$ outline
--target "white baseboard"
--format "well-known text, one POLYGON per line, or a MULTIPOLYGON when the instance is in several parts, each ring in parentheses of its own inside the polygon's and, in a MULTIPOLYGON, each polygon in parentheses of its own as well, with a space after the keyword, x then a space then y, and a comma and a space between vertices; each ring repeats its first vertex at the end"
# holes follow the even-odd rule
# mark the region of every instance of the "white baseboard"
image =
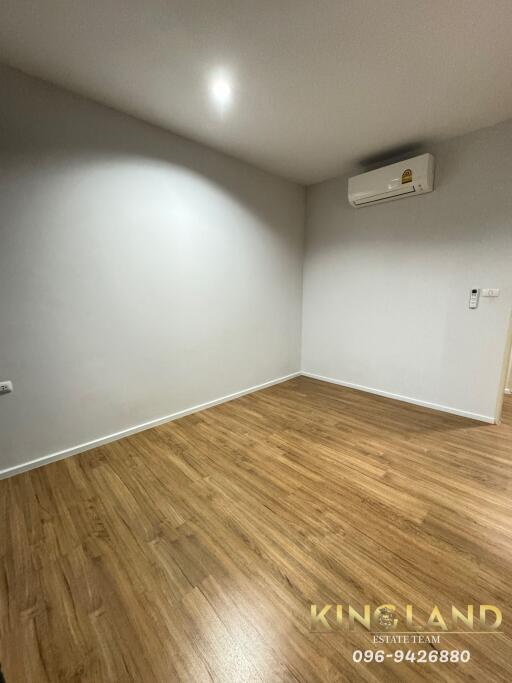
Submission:
MULTIPOLYGON (((389 392, 304 371, 299 371, 201 404, 161 417, 122 430, 27 462, 0 470, 0 479, 8 478, 37 467, 87 451, 134 434, 234 399, 289 380, 300 375, 397 400, 493 424, 497 421, 493 417, 478 414, 389 392)), ((506 389, 504 393, 511 394, 511 389, 506 389)))
POLYGON ((295 372, 288 375, 212 400, 208 402, 191 407, 184 410, 151 420, 99 438, 17 465, 0 470, 0 479, 7 478, 50 463, 109 443, 131 435, 217 405, 289 380, 300 375, 302 372, 295 372))
POLYGON ((438 404, 413 398, 357 384, 315 374, 310 372, 302 371, 302 375, 308 377, 362 391, 397 400, 440 411, 449 413, 492 424, 496 424, 496 419, 491 416, 482 415, 448 406, 438 404))
POLYGON ((505 388, 504 393, 508 395, 512 394, 512 389, 508 388, 505 388))

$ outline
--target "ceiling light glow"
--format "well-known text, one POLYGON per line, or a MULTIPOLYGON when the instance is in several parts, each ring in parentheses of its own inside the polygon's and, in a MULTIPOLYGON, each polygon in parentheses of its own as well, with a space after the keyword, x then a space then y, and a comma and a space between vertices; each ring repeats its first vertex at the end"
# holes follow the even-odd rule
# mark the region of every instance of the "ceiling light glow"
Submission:
POLYGON ((231 84, 227 78, 222 76, 217 76, 212 79, 210 86, 210 93, 215 104, 221 109, 225 109, 232 101, 232 88, 231 84))

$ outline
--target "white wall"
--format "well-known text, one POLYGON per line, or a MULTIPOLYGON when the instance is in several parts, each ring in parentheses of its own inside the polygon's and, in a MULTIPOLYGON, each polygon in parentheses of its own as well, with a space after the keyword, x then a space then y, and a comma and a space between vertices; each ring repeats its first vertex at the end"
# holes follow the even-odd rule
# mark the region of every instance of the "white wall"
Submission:
POLYGON ((347 178, 341 177, 307 189, 307 220, 303 315, 303 369, 311 373, 424 402, 436 404, 489 419, 494 419, 512 299, 512 121, 429 148, 437 160, 436 190, 428 195, 355 210, 347 204, 347 178), (478 310, 467 309, 470 287, 499 287, 502 295, 496 299, 481 299, 478 310))
POLYGON ((14 381, 14 394, 0 397, 0 469, 5 469, 299 371, 304 205, 304 189, 206 148, 1 67, 2 105, 0 115, 0 378, 14 381))

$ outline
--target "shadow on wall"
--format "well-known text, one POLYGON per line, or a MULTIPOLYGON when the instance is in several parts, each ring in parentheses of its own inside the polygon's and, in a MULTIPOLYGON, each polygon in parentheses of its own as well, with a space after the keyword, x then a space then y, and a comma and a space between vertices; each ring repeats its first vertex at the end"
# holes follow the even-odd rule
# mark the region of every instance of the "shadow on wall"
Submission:
POLYGON ((237 393, 286 376, 299 370, 304 189, 195 143, 1 66, 2 104, 0 111, 0 156, 1 182, 0 263, 3 320, 0 364, 15 387, 0 409, 0 468, 15 467, 237 393))
POLYGON ((69 92, 0 64, 0 80, 3 98, 0 120, 4 129, 9 131, 9 136, 2 140, 2 156, 9 163, 10 151, 22 173, 30 172, 29 163, 48 164, 67 173, 97 166, 116 164, 120 169, 127 161, 132 169, 138 165, 141 170, 165 166, 177 176, 185 170, 190 179, 210 187, 210 191, 224 194, 234 206, 238 205, 260 219, 263 228, 279 223, 279 209, 272 201, 272 193, 287 186, 300 192, 299 186, 266 173, 245 163, 190 140, 69 92), (270 201, 263 207, 261 200, 262 184, 266 186, 270 201), (20 167, 20 159, 26 150, 27 166, 20 167), (34 111, 37 111, 37 127, 34 126, 34 111))

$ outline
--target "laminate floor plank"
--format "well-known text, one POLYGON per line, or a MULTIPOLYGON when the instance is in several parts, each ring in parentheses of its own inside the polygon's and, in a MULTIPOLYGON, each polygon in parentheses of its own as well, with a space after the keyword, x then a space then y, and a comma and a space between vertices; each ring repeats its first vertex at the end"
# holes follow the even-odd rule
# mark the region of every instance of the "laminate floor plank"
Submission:
MULTIPOLYGON (((512 681, 512 397, 506 397, 501 426, 489 425, 298 376, 293 380, 0 482, 0 660, 7 683, 101 682, 194 683, 201 681, 315 683, 346 681, 512 681), (447 633, 439 645, 425 645, 423 649, 470 649, 472 659, 466 664, 373 663, 356 665, 351 658, 354 649, 374 649, 369 632, 357 623, 353 630, 311 628, 310 603, 354 605, 396 603, 399 612, 412 603, 420 631, 435 604, 449 617, 452 606, 495 604, 504 612, 500 633, 447 633)), ((418 645, 379 645, 388 653, 418 645)))

